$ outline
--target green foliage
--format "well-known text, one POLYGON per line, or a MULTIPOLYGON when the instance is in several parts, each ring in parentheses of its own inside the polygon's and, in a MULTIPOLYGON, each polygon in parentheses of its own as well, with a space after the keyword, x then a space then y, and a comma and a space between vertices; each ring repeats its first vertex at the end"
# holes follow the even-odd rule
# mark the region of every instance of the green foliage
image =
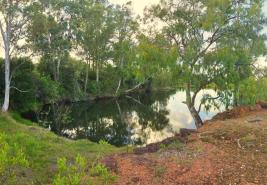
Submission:
MULTIPOLYGON (((120 152, 126 151, 126 148, 117 148, 113 146, 109 145, 100 145, 96 143, 91 142, 87 140, 82 140, 74 141, 59 137, 45 129, 41 128, 37 126, 33 123, 25 123, 25 120, 16 116, 16 119, 14 119, 8 114, 0 114, 0 130, 6 134, 4 140, 9 144, 11 151, 14 155, 14 142, 17 146, 19 152, 22 148, 24 156, 26 156, 30 163, 29 168, 25 169, 19 165, 16 165, 12 167, 16 173, 17 179, 22 184, 28 184, 29 182, 33 182, 33 184, 49 184, 57 172, 55 166, 57 159, 62 158, 63 156, 67 159, 75 159, 78 153, 82 155, 86 160, 86 169, 88 170, 99 155, 99 154, 104 155, 120 152)), ((70 160, 72 161, 67 161, 67 165, 70 166, 76 161, 70 160)), ((0 145, 1 145, 0 150, 2 149, 2 139, 0 145)))
POLYGON ((37 96, 37 100, 43 104, 52 103, 53 103, 60 99, 60 95, 59 91, 60 87, 59 83, 52 80, 49 76, 38 74, 39 78, 38 84, 36 84, 39 90, 38 91, 37 96))
POLYGON ((13 73, 11 85, 11 97, 12 97, 10 102, 11 106, 11 108, 21 111, 21 112, 31 110, 37 110, 39 106, 39 102, 37 100, 38 84, 38 77, 36 73, 35 72, 35 67, 31 60, 28 58, 14 58, 11 62, 11 68, 13 69, 13 73))
POLYGON ((160 145, 160 149, 163 150, 166 148, 166 145, 162 143, 160 145))
POLYGON ((184 148, 184 144, 177 140, 178 141, 175 141, 168 145, 169 150, 170 149, 174 149, 179 151, 183 149, 184 148))
POLYGON ((111 175, 109 171, 108 171, 106 167, 99 163, 95 164, 93 162, 93 165, 89 170, 88 163, 85 158, 79 155, 78 155, 73 163, 69 162, 67 162, 67 159, 63 157, 63 158, 58 159, 57 165, 58 167, 58 172, 53 181, 53 185, 87 185, 91 184, 98 179, 99 179, 106 185, 115 180, 115 176, 111 175), (90 179, 94 178, 94 180, 90 179))
POLYGON ((167 167, 161 166, 156 166, 154 170, 155 176, 159 178, 163 177, 163 176, 167 169, 165 168, 167 167))
MULTIPOLYGON (((11 68, 13 72, 12 74, 11 91, 11 97, 10 104, 12 109, 18 112, 26 112, 32 110, 38 110, 43 104, 55 102, 59 99, 59 84, 47 76, 40 74, 33 63, 30 58, 14 58, 11 62, 11 68)), ((0 95, 3 91, 4 87, 4 79, 0 78, 0 91, 1 89, 0 95)), ((4 70, 2 63, 2 60, 0 60, 0 71, 3 72, 4 70)))
POLYGON ((11 112, 10 114, 15 121, 16 119, 16 121, 21 123, 22 124, 30 126, 34 125, 32 124, 34 123, 29 120, 23 119, 20 115, 20 114, 15 112, 11 112))
MULTIPOLYGON (((14 9, 7 9, 8 3, 1 3, 0 13, 5 14, 10 10, 10 15, 14 15, 12 23, 24 18, 28 18, 22 32, 15 39, 24 36, 27 44, 18 51, 30 53, 41 58, 35 64, 28 58, 13 58, 11 64, 12 78, 11 87, 11 108, 19 112, 36 111, 44 104, 65 100, 75 101, 87 99, 93 95, 98 96, 120 94, 146 80, 152 78, 152 84, 153 88, 176 87, 183 87, 187 93, 186 104, 192 107, 196 104, 194 97, 199 91, 212 85, 221 97, 219 100, 229 105, 230 94, 234 96, 236 104, 249 104, 255 102, 253 86, 248 92, 240 93, 250 82, 246 81, 252 74, 252 66, 254 59, 266 53, 265 41, 266 37, 262 32, 266 19, 262 11, 263 0, 252 1, 249 5, 244 1, 239 2, 226 0, 187 0, 180 2, 169 0, 163 0, 158 4, 146 9, 144 22, 157 24, 157 20, 164 22, 162 29, 155 32, 150 27, 147 33, 139 28, 138 19, 134 17, 130 2, 120 6, 115 5, 106 0, 100 1, 85 0, 79 1, 70 1, 60 0, 50 1, 38 0, 27 4, 23 1, 23 6, 14 5, 14 9), (69 56, 78 56, 79 60, 69 56)), ((4 75, 0 79, 0 98, 4 97, 4 75)), ((209 101, 214 97, 206 97, 206 107, 208 110, 214 101, 209 101)), ((3 60, 0 60, 1 74, 5 74, 3 60)), ((11 33, 12 37, 19 33, 11 33)))
POLYGON ((107 141, 103 140, 101 140, 100 139, 99 144, 105 146, 110 146, 110 145, 107 141))
POLYGON ((58 169, 58 173, 54 179, 53 181, 53 185, 78 185, 89 184, 89 182, 86 182, 86 162, 84 158, 79 155, 76 158, 74 163, 72 164, 67 164, 67 162, 66 158, 62 158, 58 159, 57 163, 58 169))
POLYGON ((8 139, 6 135, 2 133, 0 133, 0 180, 1 184, 16 184, 16 179, 17 173, 19 168, 25 168, 29 167, 29 163, 25 155, 20 147, 15 143, 10 144, 8 143, 8 139))
POLYGON ((174 70, 175 72, 176 66, 176 61, 178 56, 176 48, 168 44, 168 40, 161 35, 157 35, 153 38, 147 37, 144 35, 140 35, 138 39, 139 39, 139 44, 136 49, 136 62, 131 65, 132 70, 136 78, 136 80, 141 81, 149 77, 157 78, 156 80, 163 78, 162 81, 169 82, 167 81, 171 79, 164 80, 164 75, 167 74, 167 76, 171 75, 174 70))
POLYGON ((256 96, 257 96, 256 99, 258 100, 267 101, 267 77, 263 77, 265 78, 262 78, 258 80, 257 79, 256 96))
MULTIPOLYGON (((240 103, 243 105, 245 105, 250 104, 248 105, 254 104, 256 103, 257 97, 257 83, 255 79, 255 78, 252 77, 242 82, 240 86, 240 103)), ((267 85, 266 83, 265 87, 267 85)), ((258 87, 258 88, 262 88, 260 87, 258 87)))
MULTIPOLYGON (((254 59, 267 52, 264 42, 266 36, 262 33, 263 25, 266 19, 262 11, 263 1, 254 1, 248 5, 245 1, 213 0, 201 1, 203 0, 188 0, 180 2, 169 0, 162 0, 158 5, 154 5, 147 9, 146 16, 146 21, 156 22, 154 20, 159 20, 165 23, 162 30, 165 37, 170 42, 163 44, 166 47, 171 46, 175 48, 178 53, 175 62, 179 65, 177 70, 186 91, 186 103, 190 109, 195 109, 195 96, 202 90, 211 85, 215 85, 215 90, 219 96, 218 100, 222 100, 228 108, 232 93, 234 96, 234 105, 240 104, 241 95, 239 91, 241 84, 245 82, 252 74, 252 68, 254 59), (189 7, 195 7, 193 10, 189 7)), ((215 104, 214 97, 205 96, 203 100, 206 104, 207 109, 211 108, 211 103, 215 104)), ((246 97, 247 101, 252 102, 256 100, 246 97)), ((200 120, 199 116, 195 115, 195 120, 200 120)), ((151 51, 157 51, 154 47, 151 51)), ((253 94, 253 86, 250 90, 253 94)), ((148 60, 153 61, 153 57, 148 60)), ((143 48, 142 51, 147 51, 143 48)))
POLYGON ((239 94, 240 98, 240 103, 243 105, 252 105, 256 103, 258 101, 267 101, 267 96, 265 92, 266 92, 267 88, 267 81, 266 77, 258 79, 255 79, 255 77, 251 77, 246 80, 243 81, 240 86, 240 90, 239 94))
POLYGON ((102 180, 105 185, 107 185, 116 180, 116 176, 112 175, 105 166, 99 163, 97 164, 92 166, 92 168, 90 170, 92 176, 97 176, 102 180))

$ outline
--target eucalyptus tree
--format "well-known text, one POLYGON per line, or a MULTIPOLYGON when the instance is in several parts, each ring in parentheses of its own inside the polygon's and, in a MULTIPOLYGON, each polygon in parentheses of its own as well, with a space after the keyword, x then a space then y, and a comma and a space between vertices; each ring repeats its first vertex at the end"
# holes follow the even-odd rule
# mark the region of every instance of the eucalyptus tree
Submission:
POLYGON ((90 31, 88 27, 89 20, 86 19, 92 18, 92 10, 94 1, 92 0, 81 0, 79 1, 69 2, 69 8, 68 13, 70 14, 71 18, 70 24, 70 28, 73 34, 74 50, 75 54, 85 61, 85 65, 86 67, 85 71, 84 88, 83 90, 86 95, 87 92, 88 81, 89 69, 92 64, 92 55, 91 51, 93 47, 93 45, 91 45, 91 40, 89 39, 90 31))
MULTIPOLYGON (((3 46, 5 58, 5 94, 2 109, 3 113, 4 112, 8 111, 9 107, 10 97, 10 89, 14 87, 11 86, 12 76, 13 72, 11 72, 10 65, 11 58, 16 52, 20 52, 22 48, 21 42, 18 42, 24 39, 25 34, 25 27, 28 22, 28 18, 26 15, 27 10, 32 2, 28 0, 24 0, 20 1, 16 0, 0 0, 0 29, 1 37, 3 42, 3 46)), ((15 88, 18 90, 20 89, 15 88)))
MULTIPOLYGON (((230 86, 230 88, 233 93, 233 106, 237 106, 242 104, 242 95, 240 91, 240 85, 245 81, 251 76, 254 75, 254 71, 257 70, 256 64, 260 56, 266 55, 266 44, 265 46, 266 39, 266 35, 262 33, 263 28, 266 24, 266 18, 262 14, 262 6, 263 0, 258 2, 250 5, 249 11, 240 9, 239 8, 236 14, 236 19, 232 26, 234 31, 234 34, 223 37, 217 47, 224 48, 228 48, 228 52, 224 55, 233 55, 234 59, 233 65, 231 73, 232 75, 228 77, 229 84, 232 84, 232 90, 230 86), (250 17, 250 20, 241 18, 245 16, 250 17)), ((236 6, 240 7, 241 6, 240 2, 237 2, 236 6)))
POLYGON ((115 15, 115 25, 116 27, 114 36, 113 41, 113 55, 112 59, 114 64, 118 70, 118 74, 120 77, 116 91, 116 95, 119 92, 120 88, 120 86, 124 83, 124 79, 128 77, 129 71, 128 67, 135 58, 135 53, 134 51, 136 44, 134 41, 136 34, 138 30, 139 26, 136 19, 135 19, 132 11, 131 8, 132 2, 128 2, 122 6, 118 6, 114 7, 115 15))
POLYGON ((135 72, 136 78, 140 80, 144 80, 149 78, 156 79, 165 77, 161 76, 165 72, 172 73, 177 66, 176 65, 177 50, 169 40, 165 38, 163 34, 155 33, 157 34, 147 36, 143 34, 139 34, 137 38, 138 38, 138 44, 136 48, 136 52, 137 56, 135 61, 131 67, 132 67, 135 72))
POLYGON ((96 83, 98 84, 100 77, 100 68, 109 61, 112 49, 111 40, 112 40, 115 28, 114 21, 114 14, 113 7, 106 1, 102 1, 84 0, 79 2, 81 5, 73 3, 76 10, 72 11, 73 16, 72 23, 73 35, 74 35, 77 48, 76 49, 76 53, 86 61, 86 73, 84 83, 84 91, 87 92, 88 76, 89 68, 95 71, 96 75, 96 83))
MULTIPOLYGON (((163 32, 173 43, 178 51, 177 64, 180 68, 180 77, 184 79, 185 83, 186 98, 185 102, 198 128, 203 125, 203 123, 195 107, 195 100, 197 95, 200 91, 216 81, 220 85, 227 80, 225 79, 231 76, 233 71, 227 69, 228 66, 233 66, 233 58, 229 57, 225 60, 226 55, 222 55, 226 50, 224 49, 232 47, 231 43, 224 42, 227 38, 235 40, 239 37, 243 37, 245 42, 251 42, 250 31, 255 30, 255 36, 259 36, 264 17, 262 11, 263 0, 242 1, 236 0, 162 0, 159 4, 151 7, 148 11, 147 15, 154 20, 159 20, 163 25, 163 32), (242 32, 237 31, 242 27, 242 32), (224 47, 221 47, 222 43, 224 43, 224 47), (217 57, 219 55, 224 58, 217 57)), ((232 52, 230 49, 227 51, 232 52)))
POLYGON ((37 56, 41 56, 42 60, 41 61, 48 64, 53 74, 53 78, 55 81, 59 81, 60 75, 60 69, 63 61, 67 59, 71 50, 71 34, 69 26, 70 18, 66 11, 67 6, 67 1, 62 0, 44 1, 40 0, 35 2, 32 9, 31 15, 31 23, 28 27, 28 37, 27 41, 30 43, 33 53, 37 56))

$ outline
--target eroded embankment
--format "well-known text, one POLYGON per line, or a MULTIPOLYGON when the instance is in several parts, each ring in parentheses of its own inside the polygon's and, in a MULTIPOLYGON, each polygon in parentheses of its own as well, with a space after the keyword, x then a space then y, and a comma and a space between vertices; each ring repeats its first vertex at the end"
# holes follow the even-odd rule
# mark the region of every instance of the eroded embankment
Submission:
POLYGON ((267 184, 267 110, 265 104, 259 104, 256 106, 240 107, 217 115, 214 119, 205 123, 205 125, 196 132, 190 133, 193 131, 184 130, 179 134, 160 143, 151 144, 144 148, 137 149, 132 153, 112 155, 102 161, 119 176, 116 184, 121 185, 126 184, 128 185, 133 184, 148 185, 161 184, 165 185, 190 184, 194 185, 209 184, 267 184))

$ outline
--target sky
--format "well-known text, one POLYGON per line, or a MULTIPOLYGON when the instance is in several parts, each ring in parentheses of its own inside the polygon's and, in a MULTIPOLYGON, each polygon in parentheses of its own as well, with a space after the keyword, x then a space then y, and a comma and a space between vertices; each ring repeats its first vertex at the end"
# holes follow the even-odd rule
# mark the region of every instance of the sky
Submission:
MULTIPOLYGON (((137 14, 142 15, 143 11, 145 7, 150 5, 159 3, 160 0, 132 0, 133 11, 137 14)), ((111 0, 109 1, 115 4, 119 4, 121 5, 126 3, 130 0, 111 0)))

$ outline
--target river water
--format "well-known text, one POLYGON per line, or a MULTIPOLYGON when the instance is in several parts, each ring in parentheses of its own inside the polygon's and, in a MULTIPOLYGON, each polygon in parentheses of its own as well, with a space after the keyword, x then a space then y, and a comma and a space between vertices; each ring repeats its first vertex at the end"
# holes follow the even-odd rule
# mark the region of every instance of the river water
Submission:
MULTIPOLYGON (((43 127, 51 129, 51 131, 59 135, 73 139, 88 139, 94 142, 99 142, 100 140, 104 140, 115 146, 134 145, 142 145, 161 141, 166 138, 172 136, 182 128, 187 128, 191 129, 195 128, 194 122, 188 110, 186 105, 182 103, 185 99, 185 91, 162 91, 160 92, 156 92, 133 95, 114 100, 115 99, 96 101, 98 102, 83 102, 67 104, 48 105, 43 107, 43 110, 38 113, 38 123, 43 127)), ((207 112, 203 110, 200 113, 201 119, 206 120, 211 119, 214 115, 223 110, 219 110, 212 108, 207 112)), ((211 89, 200 92, 196 99, 196 104, 199 104, 202 96, 207 93, 212 95, 215 94, 211 89)))

